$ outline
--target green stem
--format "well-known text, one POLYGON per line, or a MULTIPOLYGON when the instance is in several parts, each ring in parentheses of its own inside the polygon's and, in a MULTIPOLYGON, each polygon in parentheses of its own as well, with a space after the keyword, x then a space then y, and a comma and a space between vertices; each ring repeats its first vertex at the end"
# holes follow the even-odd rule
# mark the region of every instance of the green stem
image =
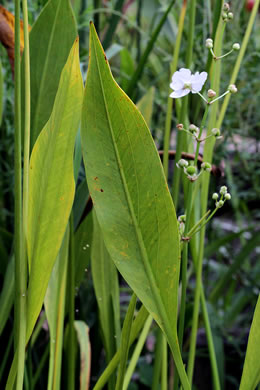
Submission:
POLYGON ((145 341, 147 337, 153 320, 153 318, 150 314, 146 321, 142 331, 139 338, 136 346, 131 358, 131 360, 127 369, 124 379, 123 390, 127 390, 128 387, 132 376, 133 374, 144 345, 145 341))
POLYGON ((68 367, 68 388, 71 390, 75 390, 75 370, 76 352, 75 348, 76 342, 76 338, 74 326, 75 316, 75 262, 74 239, 74 232, 73 213, 71 213, 70 220, 70 235, 69 250, 68 277, 69 299, 69 324, 68 347, 68 353, 67 357, 68 367))
MULTIPOLYGON (((173 99, 170 97, 168 97, 167 106, 167 110, 165 126, 164 143, 163 165, 166 178, 167 180, 168 178, 169 151, 170 139, 171 127, 172 117, 173 99)), ((178 31, 172 62, 170 68, 171 77, 176 70, 179 56, 180 46, 183 32, 184 22, 186 12, 187 4, 186 0, 184 0, 180 16, 179 18, 178 31)), ((171 90, 169 88, 169 95, 171 90)))
MULTIPOLYGON (((186 59, 186 68, 190 68, 192 60, 193 47, 194 37, 195 21, 196 11, 196 0, 191 0, 190 4, 189 15, 189 26, 188 43, 186 59)), ((181 171, 178 169, 174 169, 174 173, 172 191, 174 206, 177 211, 178 205, 178 199, 179 195, 181 171)), ((181 158, 181 154, 184 148, 185 141, 187 137, 185 133, 178 132, 177 139, 177 144, 175 160, 177 162, 181 158)), ((179 122, 184 124, 187 114, 189 94, 182 99, 182 104, 180 118, 179 122)))
MULTIPOLYGON (((198 139, 200 139, 207 119, 209 108, 209 104, 207 104, 205 110, 202 120, 198 137, 198 139)), ((196 167, 198 162, 199 150, 200 146, 200 142, 197 142, 196 150, 195 155, 194 162, 194 166, 196 167)))
POLYGON ((162 357, 161 376, 161 390, 167 390, 168 386, 167 387, 168 373, 168 347, 166 339, 164 335, 163 334, 162 343, 162 357))
POLYGON ((24 28, 24 47, 25 69, 25 131, 24 138, 25 142, 23 184, 23 209, 22 211, 21 162, 21 82, 20 59, 20 1, 16 0, 15 5, 15 264, 16 293, 15 326, 15 344, 17 344, 17 371, 16 390, 22 390, 23 387, 26 340, 26 297, 27 275, 26 245, 25 241, 27 221, 28 199, 28 193, 29 155, 27 152, 27 143, 30 136, 30 78, 29 55, 29 41, 28 22, 27 1, 23 0, 22 4, 23 8, 24 28))
POLYGON ((204 291, 203 285, 201 282, 201 292, 200 296, 202 308, 203 319, 206 332, 206 334, 208 345, 211 364, 211 366, 213 381, 214 390, 221 390, 219 375, 218 370, 216 357, 213 339, 207 308, 205 296, 204 291))

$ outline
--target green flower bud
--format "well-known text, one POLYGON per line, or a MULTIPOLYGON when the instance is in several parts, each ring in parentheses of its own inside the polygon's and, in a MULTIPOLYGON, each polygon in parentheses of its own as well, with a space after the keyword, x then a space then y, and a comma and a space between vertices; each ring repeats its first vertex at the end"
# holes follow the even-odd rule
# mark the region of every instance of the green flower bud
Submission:
POLYGON ((191 176, 195 175, 196 173, 196 167, 192 165, 190 167, 189 165, 186 169, 186 173, 191 176))
POLYGON ((225 186, 221 186, 220 190, 220 194, 223 195, 227 194, 227 187, 225 186))
POLYGON ((221 208, 224 204, 224 201, 220 200, 221 201, 216 202, 216 206, 217 208, 221 208))
POLYGON ((218 200, 219 195, 217 193, 213 193, 212 198, 214 200, 218 200))
POLYGON ((233 14, 232 12, 228 12, 227 16, 228 20, 233 20, 234 15, 233 14))
POLYGON ((206 171, 209 172, 210 172, 212 168, 210 163, 206 162, 204 162, 201 164, 201 168, 206 171))
POLYGON ((199 128, 193 124, 192 123, 189 127, 189 131, 193 134, 197 135, 199 132, 199 128))
POLYGON ((232 50, 239 51, 240 49, 240 44, 238 43, 234 43, 232 47, 234 49, 232 50))
POLYGON ((210 38, 206 39, 206 40, 205 44, 206 48, 211 49, 213 48, 213 40, 210 38))
POLYGON ((222 18, 225 22, 228 18, 228 16, 226 12, 222 12, 222 18))
POLYGON ((231 197, 230 193, 226 193, 224 196, 225 200, 230 200, 231 198, 231 197))
POLYGON ((186 215, 181 215, 178 217, 178 221, 181 222, 186 222, 186 215))

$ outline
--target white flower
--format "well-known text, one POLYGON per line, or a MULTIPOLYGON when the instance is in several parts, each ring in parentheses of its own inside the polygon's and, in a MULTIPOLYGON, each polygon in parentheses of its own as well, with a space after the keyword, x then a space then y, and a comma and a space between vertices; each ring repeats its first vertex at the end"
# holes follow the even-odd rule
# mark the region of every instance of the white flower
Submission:
POLYGON ((173 89, 173 91, 170 95, 170 97, 175 98, 180 98, 190 93, 188 92, 197 93, 202 90, 202 88, 207 78, 207 72, 203 72, 201 73, 197 72, 193 75, 192 75, 190 70, 189 69, 181 68, 180 70, 175 72, 172 77, 172 81, 169 87, 173 89))

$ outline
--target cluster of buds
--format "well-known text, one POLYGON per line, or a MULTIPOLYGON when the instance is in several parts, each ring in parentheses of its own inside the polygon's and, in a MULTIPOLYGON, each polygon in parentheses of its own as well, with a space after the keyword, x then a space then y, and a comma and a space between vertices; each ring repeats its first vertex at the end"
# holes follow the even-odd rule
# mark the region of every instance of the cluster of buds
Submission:
POLYGON ((233 14, 234 13, 230 12, 230 5, 228 3, 224 3, 222 9, 222 18, 224 22, 225 22, 229 21, 233 19, 233 14))
POLYGON ((218 193, 214 193, 212 196, 212 199, 216 201, 215 204, 216 208, 222 208, 226 200, 230 200, 231 198, 230 192, 229 194, 226 186, 222 186, 220 189, 219 194, 218 193))
POLYGON ((177 164, 176 164, 178 168, 183 169, 183 170, 187 177, 190 181, 194 181, 196 180, 198 176, 197 175, 197 168, 193 165, 189 165, 188 161, 184 159, 180 159, 177 164))

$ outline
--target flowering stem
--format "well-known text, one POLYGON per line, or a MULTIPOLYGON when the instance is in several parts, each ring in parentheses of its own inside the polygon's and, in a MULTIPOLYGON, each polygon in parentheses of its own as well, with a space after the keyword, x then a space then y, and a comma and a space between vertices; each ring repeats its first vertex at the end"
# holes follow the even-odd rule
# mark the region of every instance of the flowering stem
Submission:
MULTIPOLYGON (((196 12, 196 0, 190 0, 189 17, 189 27, 188 42, 186 59, 185 64, 186 68, 190 68, 192 60, 194 37, 195 20, 196 12)), ((176 210, 178 207, 178 200, 180 183, 181 171, 177 169, 174 169, 174 173, 172 189, 173 200, 176 210)), ((176 152, 176 157, 175 161, 179 161, 181 154, 183 150, 183 145, 185 142, 185 134, 178 133, 177 145, 176 152)), ((182 104, 179 123, 184 123, 187 115, 187 111, 189 94, 182 99, 182 104)))
POLYGON ((67 279, 68 280, 67 284, 69 287, 69 317, 68 348, 68 389, 75 390, 75 366, 76 352, 75 348, 76 344, 76 338, 74 326, 75 316, 75 260, 74 237, 74 233, 73 212, 71 212, 70 219, 70 227, 69 232, 70 236, 69 249, 68 270, 67 279))
POLYGON ((230 92, 228 89, 226 92, 216 98, 210 102, 208 103, 211 104, 212 104, 220 99, 230 93, 230 92))
MULTIPOLYGON (((169 153, 170 136, 171 128, 172 116, 173 98, 168 97, 166 118, 165 127, 164 144, 163 165, 166 178, 168 180, 168 175, 169 153)), ((177 62, 178 62, 180 46, 182 37, 184 22, 186 12, 187 4, 184 0, 181 12, 178 27, 178 32, 176 40, 172 62, 170 68, 171 75, 176 71, 177 67, 177 62)))
POLYGON ((207 103, 205 104, 208 104, 208 100, 199 92, 195 92, 207 103))
MULTIPOLYGON (((207 104, 202 120, 198 137, 198 139, 200 139, 206 122, 209 110, 209 105, 207 104)), ((194 162, 194 166, 197 166, 199 153, 200 142, 197 141, 197 143, 195 155, 194 162)))
MULTIPOLYGON (((195 290, 193 312, 191 336, 188 363, 188 376, 190 381, 192 381, 195 357, 199 313, 202 285, 202 266, 204 250, 205 226, 201 228, 199 247, 196 264, 196 285, 195 290)), ((203 175, 201 195, 201 210, 202 216, 206 211, 207 208, 209 175, 203 175)), ((220 66, 221 62, 214 61, 212 64, 211 81, 212 79, 212 89, 218 93, 220 81, 220 66)), ((221 55, 221 51, 223 36, 226 24, 222 20, 220 16, 215 39, 216 45, 215 50, 217 55, 221 55)), ((220 383, 217 368, 214 347, 209 350, 211 363, 213 374, 214 372, 213 379, 214 387, 216 390, 220 390, 220 383)), ((209 164, 212 160, 213 148, 215 142, 214 138, 211 138, 206 141, 204 149, 204 158, 209 164)), ((213 106, 210 116, 208 128, 210 129, 216 127, 215 124, 218 106, 218 104, 213 106)), ((207 331, 208 344, 212 347, 213 345, 211 332, 207 331)), ((203 315, 205 325, 207 321, 207 308, 204 304, 203 315)))
POLYGON ((227 56, 233 52, 233 49, 230 50, 230 51, 223 55, 219 56, 214 59, 218 60, 221 59, 227 56))

